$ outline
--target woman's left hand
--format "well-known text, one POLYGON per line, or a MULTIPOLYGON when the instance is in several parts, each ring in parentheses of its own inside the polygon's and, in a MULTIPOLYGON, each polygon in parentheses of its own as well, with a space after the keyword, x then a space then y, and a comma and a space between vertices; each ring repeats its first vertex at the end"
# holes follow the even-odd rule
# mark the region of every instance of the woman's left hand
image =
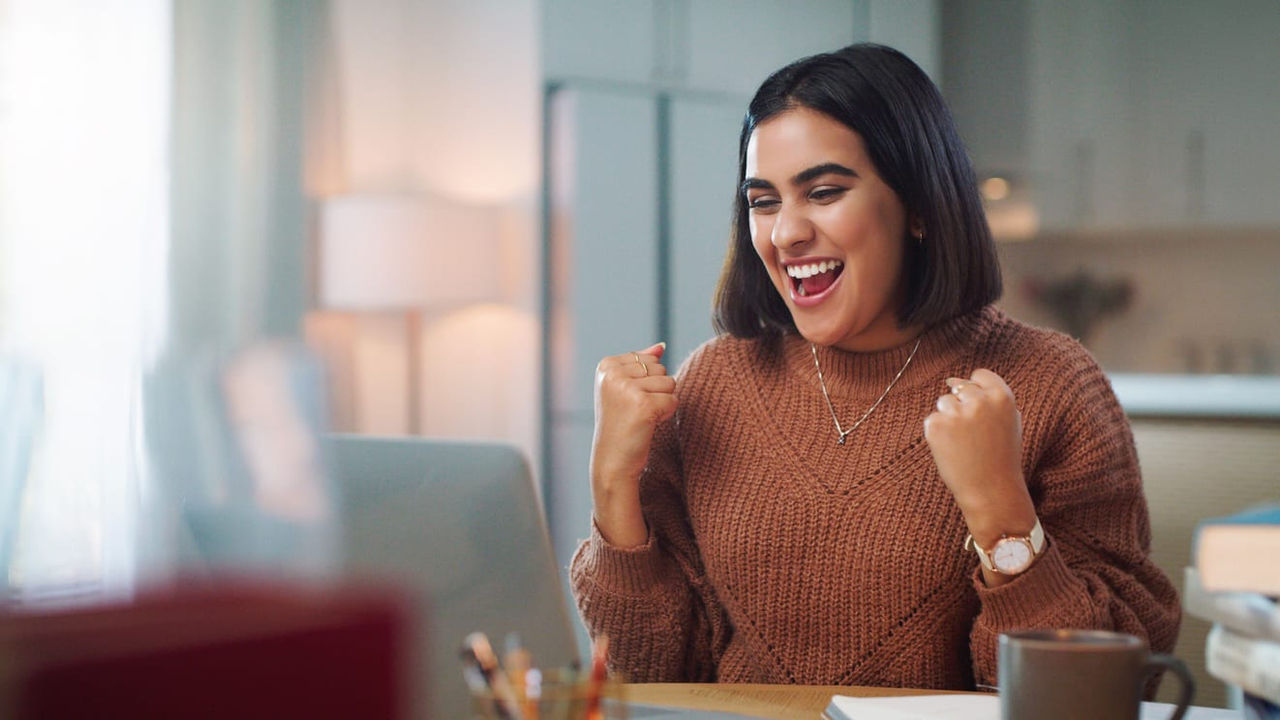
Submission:
POLYGON ((1021 468, 1022 443, 1021 418, 1012 391, 1002 378, 990 370, 977 369, 969 379, 947 378, 950 391, 937 399, 936 410, 924 420, 924 434, 942 479, 953 495, 975 540, 987 549, 1004 534, 1021 534, 1030 530, 1036 519, 1035 511, 1021 468))

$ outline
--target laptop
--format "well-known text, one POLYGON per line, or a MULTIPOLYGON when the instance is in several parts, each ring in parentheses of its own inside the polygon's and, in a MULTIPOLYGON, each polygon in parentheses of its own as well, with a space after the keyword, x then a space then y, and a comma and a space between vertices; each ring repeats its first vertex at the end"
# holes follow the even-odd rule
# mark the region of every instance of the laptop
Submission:
POLYGON ((414 438, 382 438, 330 435, 328 447, 341 502, 344 531, 344 559, 348 576, 390 583, 406 591, 417 606, 417 663, 411 685, 419 695, 413 717, 452 718, 470 716, 470 703, 459 660, 459 650, 467 633, 484 631, 500 653, 505 635, 517 631, 539 666, 562 667, 577 659, 577 648, 541 508, 527 462, 517 449, 506 445, 414 438))
MULTIPOLYGON (((414 717, 458 718, 471 716, 470 700, 458 658, 463 639, 473 631, 485 631, 499 652, 506 634, 517 631, 539 667, 558 668, 577 660, 577 646, 560 577, 528 463, 516 448, 503 444, 428 439, 330 435, 328 448, 341 500, 347 576, 396 585, 409 593, 418 608, 417 666, 410 681, 417 694, 414 717)), ((652 705, 626 704, 631 718, 729 718, 737 715, 679 710, 652 705)))

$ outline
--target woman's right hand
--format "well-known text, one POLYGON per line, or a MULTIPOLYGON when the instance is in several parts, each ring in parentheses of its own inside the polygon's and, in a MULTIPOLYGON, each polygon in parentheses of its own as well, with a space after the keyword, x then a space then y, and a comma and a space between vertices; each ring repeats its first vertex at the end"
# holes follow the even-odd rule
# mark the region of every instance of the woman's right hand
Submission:
POLYGON ((676 409, 675 382, 660 362, 665 350, 665 343, 658 343, 644 350, 604 358, 597 367, 594 386, 595 425, 590 468, 595 523, 605 540, 618 547, 636 547, 647 542, 648 530, 640 507, 639 478, 647 462, 653 436, 658 425, 673 415, 676 409))

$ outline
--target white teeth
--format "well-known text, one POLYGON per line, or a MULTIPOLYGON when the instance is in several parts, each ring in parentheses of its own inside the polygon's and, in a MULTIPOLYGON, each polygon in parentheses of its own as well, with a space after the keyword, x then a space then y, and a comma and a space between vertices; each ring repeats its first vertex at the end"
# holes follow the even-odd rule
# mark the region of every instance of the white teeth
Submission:
POLYGON ((802 279, 838 268, 842 265, 841 261, 835 260, 833 261, 825 261, 803 265, 794 265, 786 267, 786 272, 791 278, 802 279))

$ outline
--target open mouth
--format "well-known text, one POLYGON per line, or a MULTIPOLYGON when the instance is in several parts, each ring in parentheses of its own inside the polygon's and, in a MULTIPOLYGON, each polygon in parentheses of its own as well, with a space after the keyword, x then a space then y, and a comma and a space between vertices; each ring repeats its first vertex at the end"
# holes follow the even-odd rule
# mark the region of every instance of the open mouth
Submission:
POLYGON ((786 272, 792 281, 794 294, 798 297, 812 297, 824 293, 835 281, 843 271, 843 262, 836 260, 827 260, 815 263, 791 265, 786 267, 786 272))

